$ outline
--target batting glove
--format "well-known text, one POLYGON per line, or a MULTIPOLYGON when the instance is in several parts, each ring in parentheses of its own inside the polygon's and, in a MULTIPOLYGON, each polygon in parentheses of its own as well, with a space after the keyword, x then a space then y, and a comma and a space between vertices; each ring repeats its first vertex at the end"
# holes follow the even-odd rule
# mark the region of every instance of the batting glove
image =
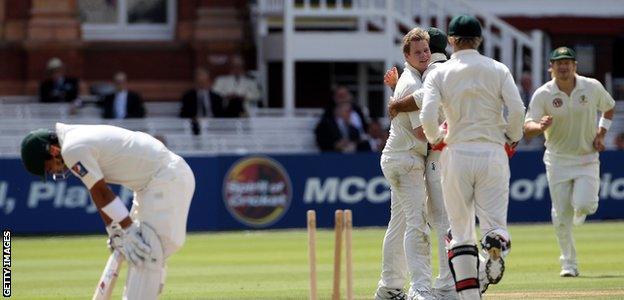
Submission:
POLYGON ((146 257, 148 257, 151 251, 151 247, 144 241, 141 235, 141 228, 140 223, 135 221, 130 226, 125 229, 123 229, 117 224, 112 225, 109 234, 109 248, 111 248, 120 251, 129 262, 138 267, 141 267, 146 257))

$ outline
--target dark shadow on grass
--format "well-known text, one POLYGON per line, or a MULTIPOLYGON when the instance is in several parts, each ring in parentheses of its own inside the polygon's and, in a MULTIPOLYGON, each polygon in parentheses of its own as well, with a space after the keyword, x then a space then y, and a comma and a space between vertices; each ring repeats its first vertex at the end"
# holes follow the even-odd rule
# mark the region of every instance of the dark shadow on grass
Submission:
POLYGON ((576 278, 584 279, 582 278, 591 279, 600 279, 619 278, 624 278, 624 275, 580 275, 576 278))

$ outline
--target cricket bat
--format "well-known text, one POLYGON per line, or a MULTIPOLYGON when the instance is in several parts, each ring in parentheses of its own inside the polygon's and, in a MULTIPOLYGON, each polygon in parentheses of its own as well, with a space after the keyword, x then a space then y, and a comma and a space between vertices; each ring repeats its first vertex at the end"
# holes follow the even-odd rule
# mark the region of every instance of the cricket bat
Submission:
POLYGON ((119 273, 122 264, 124 260, 124 256, 119 251, 115 250, 109 257, 103 272, 96 288, 92 300, 110 300, 114 289, 115 284, 118 278, 119 273))

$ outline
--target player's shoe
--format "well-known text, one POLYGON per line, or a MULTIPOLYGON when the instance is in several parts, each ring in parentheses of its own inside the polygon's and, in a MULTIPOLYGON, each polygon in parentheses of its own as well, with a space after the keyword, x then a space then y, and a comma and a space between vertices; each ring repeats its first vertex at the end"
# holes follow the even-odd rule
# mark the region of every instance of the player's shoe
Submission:
POLYGON ((410 289, 410 291, 407 299, 410 300, 432 300, 436 299, 430 290, 424 289, 415 289, 417 290, 410 289))
POLYGON ((383 287, 378 287, 378 288, 375 294, 375 300, 407 300, 407 296, 403 290, 399 289, 394 289, 383 287))
POLYGON ((579 272, 577 268, 571 267, 567 268, 562 268, 560 275, 562 277, 575 277, 579 276, 579 272))
POLYGON ((573 224, 576 226, 582 225, 585 221, 587 215, 584 213, 578 210, 575 210, 574 213, 573 220, 573 224))
MULTIPOLYGON (((482 241, 482 248, 487 254, 487 260, 485 264, 485 277, 487 278, 488 284, 497 284, 502 278, 504 273, 505 267, 503 257, 503 242, 500 236, 496 234, 488 234, 482 241)), ((487 289, 487 286, 484 288, 487 289)))

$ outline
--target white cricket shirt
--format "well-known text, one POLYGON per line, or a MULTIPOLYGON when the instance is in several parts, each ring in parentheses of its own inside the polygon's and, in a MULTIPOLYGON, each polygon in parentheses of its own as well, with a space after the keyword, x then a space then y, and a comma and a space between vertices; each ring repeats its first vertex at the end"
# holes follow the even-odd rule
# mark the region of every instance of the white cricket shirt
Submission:
POLYGON ((511 74, 505 65, 480 54, 475 49, 456 51, 448 61, 429 73, 424 84, 425 92, 420 117, 427 138, 431 143, 436 143, 441 135, 438 128, 438 108, 442 106, 448 126, 448 132, 444 140, 448 144, 464 142, 491 142, 503 145, 507 141, 506 134, 510 141, 521 140, 525 108, 511 74), (505 105, 508 109, 507 122, 502 114, 505 105))
POLYGON ((525 122, 533 121, 539 123, 542 117, 546 115, 552 116, 552 125, 544 132, 546 151, 556 155, 585 155, 594 152, 593 141, 597 132, 597 111, 605 112, 613 108, 616 103, 599 81, 592 78, 576 75, 576 85, 569 96, 559 89, 554 79, 546 83, 536 90, 531 100, 525 122))
MULTIPOLYGON (((446 62, 447 60, 446 55, 441 53, 433 53, 431 56, 431 61, 428 65, 427 69, 423 72, 423 77, 422 75, 423 81, 429 73, 436 68, 442 63, 446 62)), ((422 102, 424 95, 424 87, 421 87, 421 88, 412 93, 412 97, 413 97, 415 101, 417 106, 420 108, 422 107, 422 102)))
POLYGON ((73 125, 56 123, 56 131, 61 147, 61 154, 66 165, 76 177, 80 178, 87 188, 91 189, 96 182, 102 179, 109 183, 122 185, 134 191, 140 190, 147 185, 158 170, 169 162, 170 151, 159 141, 146 133, 132 131, 109 125, 73 125))
MULTIPOLYGON (((412 112, 400 112, 392 119, 389 136, 382 153, 402 152, 414 149, 418 154, 426 155, 427 147, 426 141, 420 140, 414 136, 412 129, 421 126, 417 111, 412 112)), ((405 67, 397 83, 393 96, 396 100, 402 98, 411 94, 422 86, 421 76, 419 72, 406 62, 405 67)))

